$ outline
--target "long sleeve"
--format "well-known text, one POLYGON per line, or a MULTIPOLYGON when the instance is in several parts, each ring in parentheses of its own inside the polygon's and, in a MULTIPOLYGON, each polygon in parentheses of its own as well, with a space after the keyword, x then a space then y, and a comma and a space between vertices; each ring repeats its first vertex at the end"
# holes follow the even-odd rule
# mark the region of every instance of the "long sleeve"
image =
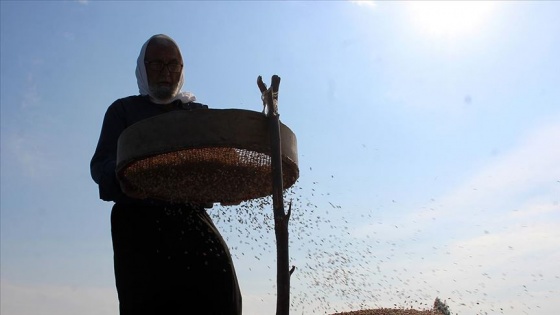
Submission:
POLYGON ((120 202, 139 202, 139 200, 128 197, 122 191, 116 176, 116 167, 117 145, 118 139, 121 133, 129 126, 141 120, 174 110, 191 110, 209 108, 204 104, 193 102, 184 104, 178 101, 168 105, 158 105, 151 103, 147 97, 137 96, 133 96, 120 99, 110 105, 105 114, 97 147, 90 163, 90 170, 92 178, 99 186, 99 196, 102 200, 120 202))
POLYGON ((115 172, 116 166, 117 144, 118 139, 121 133, 126 127, 126 120, 118 110, 117 101, 110 106, 105 114, 97 147, 90 163, 90 169, 92 178, 99 186, 99 195, 102 200, 109 201, 116 201, 127 198, 121 190, 115 172))

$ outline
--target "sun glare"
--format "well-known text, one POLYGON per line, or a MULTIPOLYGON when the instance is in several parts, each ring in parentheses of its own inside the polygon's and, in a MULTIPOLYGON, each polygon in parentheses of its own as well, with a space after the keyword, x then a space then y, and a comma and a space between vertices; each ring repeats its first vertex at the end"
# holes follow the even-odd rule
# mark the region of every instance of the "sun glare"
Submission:
POLYGON ((487 21, 496 4, 491 1, 411 1, 407 3, 412 22, 416 28, 425 33, 432 36, 440 37, 444 36, 450 38, 474 33, 487 21))

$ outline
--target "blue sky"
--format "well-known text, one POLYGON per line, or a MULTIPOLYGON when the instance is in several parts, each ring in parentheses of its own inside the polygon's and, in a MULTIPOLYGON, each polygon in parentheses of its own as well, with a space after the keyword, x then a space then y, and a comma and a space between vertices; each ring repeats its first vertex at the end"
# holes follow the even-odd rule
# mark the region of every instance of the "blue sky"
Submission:
MULTIPOLYGON (((95 149, 104 112, 115 99, 138 93, 134 71, 141 45, 153 34, 167 33, 181 45, 185 63, 185 88, 211 107, 262 110, 256 79, 261 74, 267 83, 273 74, 280 75, 280 119, 296 133, 301 177, 285 199, 295 201, 291 227, 291 261, 297 268, 292 278, 293 314, 321 314, 377 307, 429 307, 437 296, 447 301, 452 311, 464 314, 554 314, 560 306, 560 273, 557 267, 560 256, 560 52, 560 3, 549 1, 427 3, 351 1, 215 1, 137 1, 104 2, 90 1, 1 1, 0 6, 1 55, 1 314, 6 315, 117 314, 117 300, 114 286, 109 219, 111 204, 100 200, 89 174, 89 161, 95 149)), ((271 313, 275 310, 275 250, 270 215, 273 209, 253 201, 240 206, 211 209, 233 252, 244 300, 244 315, 271 313)))

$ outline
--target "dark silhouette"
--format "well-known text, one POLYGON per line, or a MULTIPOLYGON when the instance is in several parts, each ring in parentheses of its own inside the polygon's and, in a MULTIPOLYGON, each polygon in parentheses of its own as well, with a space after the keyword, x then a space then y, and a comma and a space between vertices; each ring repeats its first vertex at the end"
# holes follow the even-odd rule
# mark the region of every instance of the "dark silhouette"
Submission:
POLYGON ((115 173, 118 137, 123 130, 138 121, 171 111, 186 110, 202 110, 208 106, 196 102, 193 94, 180 91, 183 84, 183 61, 178 45, 169 36, 159 34, 152 37, 143 45, 137 61, 136 75, 140 94, 119 99, 109 106, 105 115, 98 144, 90 164, 92 177, 99 186, 100 199, 114 202, 111 217, 115 275, 121 315, 156 314, 192 314, 194 310, 208 314, 241 315, 241 296, 235 270, 227 245, 205 210, 204 205, 189 203, 174 204, 149 198, 133 191, 118 181, 115 173))

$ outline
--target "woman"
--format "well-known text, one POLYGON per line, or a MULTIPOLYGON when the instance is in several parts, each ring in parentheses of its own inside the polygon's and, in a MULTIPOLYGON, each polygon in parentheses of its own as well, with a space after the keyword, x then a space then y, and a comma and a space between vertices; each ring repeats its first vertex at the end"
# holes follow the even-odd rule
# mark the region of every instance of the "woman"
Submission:
POLYGON ((157 115, 176 110, 199 110, 208 106, 195 102, 194 94, 180 91, 184 82, 183 71, 183 61, 178 45, 168 36, 160 34, 151 37, 143 46, 137 61, 136 75, 140 94, 119 99, 109 106, 105 115, 98 144, 90 165, 92 177, 99 186, 100 199, 114 202, 111 218, 115 276, 121 315, 138 314, 191 314, 194 310, 206 314, 241 315, 241 295, 232 259, 226 244, 202 205, 192 204, 173 204, 151 199, 133 192, 119 182, 115 173, 118 138, 123 130, 136 122, 157 115))

